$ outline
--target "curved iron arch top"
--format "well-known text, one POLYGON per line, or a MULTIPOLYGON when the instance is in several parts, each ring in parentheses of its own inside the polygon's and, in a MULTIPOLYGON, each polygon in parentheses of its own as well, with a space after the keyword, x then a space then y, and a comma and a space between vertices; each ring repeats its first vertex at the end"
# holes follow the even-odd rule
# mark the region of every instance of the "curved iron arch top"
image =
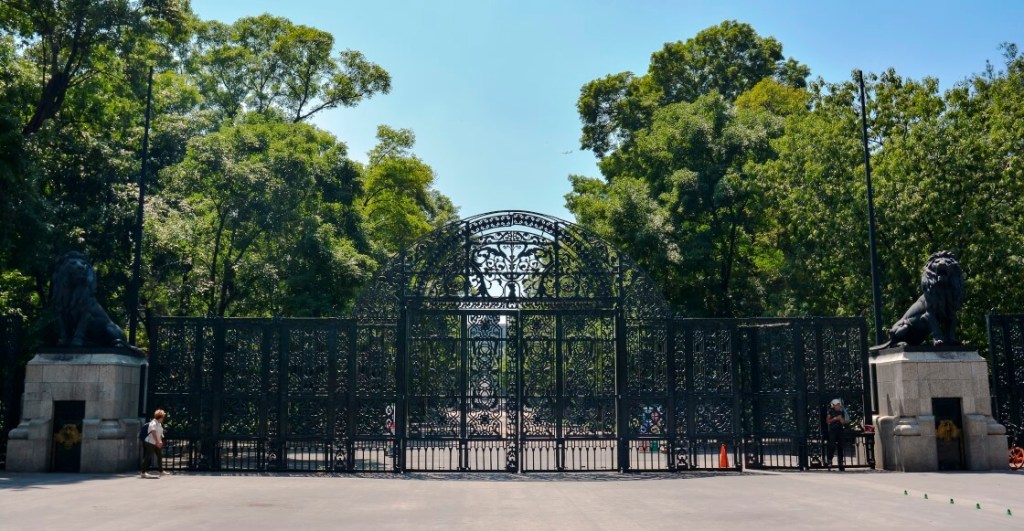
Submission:
POLYGON ((396 321, 401 307, 452 309, 475 308, 545 309, 560 308, 624 310, 626 317, 636 319, 669 316, 667 304, 648 276, 634 262, 596 234, 571 222, 535 212, 514 210, 489 212, 450 223, 427 234, 379 270, 373 282, 360 295, 354 312, 358 318, 377 321, 396 321))

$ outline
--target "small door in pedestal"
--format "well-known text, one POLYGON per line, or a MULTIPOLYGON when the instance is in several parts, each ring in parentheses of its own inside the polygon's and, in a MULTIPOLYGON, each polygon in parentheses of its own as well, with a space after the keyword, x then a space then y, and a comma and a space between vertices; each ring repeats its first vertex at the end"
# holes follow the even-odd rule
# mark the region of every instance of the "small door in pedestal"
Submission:
POLYGON ((933 413, 935 417, 938 470, 962 470, 966 468, 964 454, 962 418, 961 398, 932 398, 933 413))
POLYGON ((64 472, 80 472, 81 466, 82 431, 85 408, 85 401, 55 401, 54 406, 51 471, 64 472))

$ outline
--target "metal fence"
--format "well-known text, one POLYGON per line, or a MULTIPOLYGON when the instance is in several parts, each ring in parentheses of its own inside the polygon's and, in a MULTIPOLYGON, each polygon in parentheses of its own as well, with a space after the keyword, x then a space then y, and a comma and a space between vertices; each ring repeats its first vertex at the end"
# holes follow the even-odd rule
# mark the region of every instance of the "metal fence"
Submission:
POLYGON ((987 325, 989 342, 991 386, 993 397, 993 412, 996 418, 1008 427, 1008 435, 1016 435, 1019 441, 1024 435, 1020 430, 1024 429, 1024 314, 990 314, 987 319, 987 325))
POLYGON ((149 406, 169 410, 165 464, 171 469, 261 471, 499 471, 522 472, 615 470, 646 471, 759 468, 807 469, 824 466, 824 408, 836 396, 846 402, 857 428, 848 433, 845 448, 847 467, 873 467, 872 437, 859 433, 868 403, 865 324, 863 320, 838 318, 727 320, 684 319, 629 321, 611 314, 575 311, 433 311, 411 318, 405 334, 392 325, 344 319, 236 319, 156 318, 150 363, 149 406))
POLYGON ((21 397, 24 384, 24 371, 20 364, 20 357, 22 353, 22 319, 18 316, 5 316, 0 318, 0 385, 2 389, 0 393, 0 469, 6 468, 7 445, 9 433, 18 423, 21 411, 21 397))

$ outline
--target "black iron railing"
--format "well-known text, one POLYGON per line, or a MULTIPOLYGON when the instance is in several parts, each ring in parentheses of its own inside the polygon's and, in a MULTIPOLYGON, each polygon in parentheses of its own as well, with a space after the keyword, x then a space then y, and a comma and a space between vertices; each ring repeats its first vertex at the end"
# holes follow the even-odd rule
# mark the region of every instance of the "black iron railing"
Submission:
POLYGON ((987 319, 990 360, 990 380, 993 399, 993 415, 1001 422, 1010 426, 1024 426, 1024 314, 990 314, 987 319))
POLYGON ((21 397, 24 384, 24 370, 20 363, 22 352, 22 320, 20 316, 2 316, 0 320, 0 469, 6 469, 7 448, 9 433, 18 423, 21 411, 21 397))
MULTIPOLYGON (((342 319, 232 319, 156 318, 149 384, 149 405, 169 410, 167 467, 194 470, 320 471, 580 471, 611 470, 654 471, 757 468, 812 468, 824 466, 824 410, 831 398, 843 398, 856 426, 866 424, 867 398, 864 321, 857 319, 680 319, 617 323, 616 315, 583 311, 431 311, 411 320, 406 346, 395 349, 397 331, 393 326, 342 319), (625 361, 616 361, 622 343, 628 347, 625 361), (626 341, 615 339, 625 329, 626 341)), ((850 431, 846 444, 847 466, 873 467, 873 438, 850 431)))

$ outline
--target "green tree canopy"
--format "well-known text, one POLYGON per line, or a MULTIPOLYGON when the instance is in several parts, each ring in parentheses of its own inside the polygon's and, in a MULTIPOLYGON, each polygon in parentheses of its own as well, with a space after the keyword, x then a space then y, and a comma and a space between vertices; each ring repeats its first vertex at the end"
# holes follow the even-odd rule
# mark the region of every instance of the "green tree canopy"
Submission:
POLYGON ((352 223, 352 199, 358 190, 359 170, 345 155, 345 147, 328 134, 307 124, 295 123, 252 112, 235 124, 191 141, 184 161, 163 171, 164 193, 154 201, 149 226, 156 252, 150 274, 151 291, 162 291, 162 303, 172 313, 213 315, 319 315, 340 313, 353 297, 355 289, 372 273, 373 263, 360 249, 364 235, 347 231, 359 226, 352 223))
POLYGON ((190 56, 190 69, 204 93, 208 95, 207 103, 230 118, 244 111, 266 112, 276 110, 293 121, 302 121, 321 111, 338 107, 350 107, 378 93, 389 93, 391 85, 390 75, 381 67, 369 61, 358 51, 346 50, 333 57, 334 38, 331 34, 308 26, 294 24, 286 19, 265 14, 260 16, 242 18, 230 25, 214 21, 203 24, 198 33, 195 52, 190 56))
POLYGON ((595 152, 605 182, 573 176, 573 192, 567 196, 567 205, 580 222, 622 246, 666 287, 670 301, 686 314, 726 316, 765 311, 762 294, 771 281, 780 258, 764 239, 763 194, 750 169, 774 156, 769 141, 783 133, 783 116, 806 111, 807 97, 802 87, 808 70, 794 60, 785 61, 780 43, 771 37, 761 37, 748 25, 728 20, 684 42, 669 43, 653 54, 647 75, 638 77, 626 72, 593 81, 583 86, 578 106, 583 126, 582 146, 595 152))

